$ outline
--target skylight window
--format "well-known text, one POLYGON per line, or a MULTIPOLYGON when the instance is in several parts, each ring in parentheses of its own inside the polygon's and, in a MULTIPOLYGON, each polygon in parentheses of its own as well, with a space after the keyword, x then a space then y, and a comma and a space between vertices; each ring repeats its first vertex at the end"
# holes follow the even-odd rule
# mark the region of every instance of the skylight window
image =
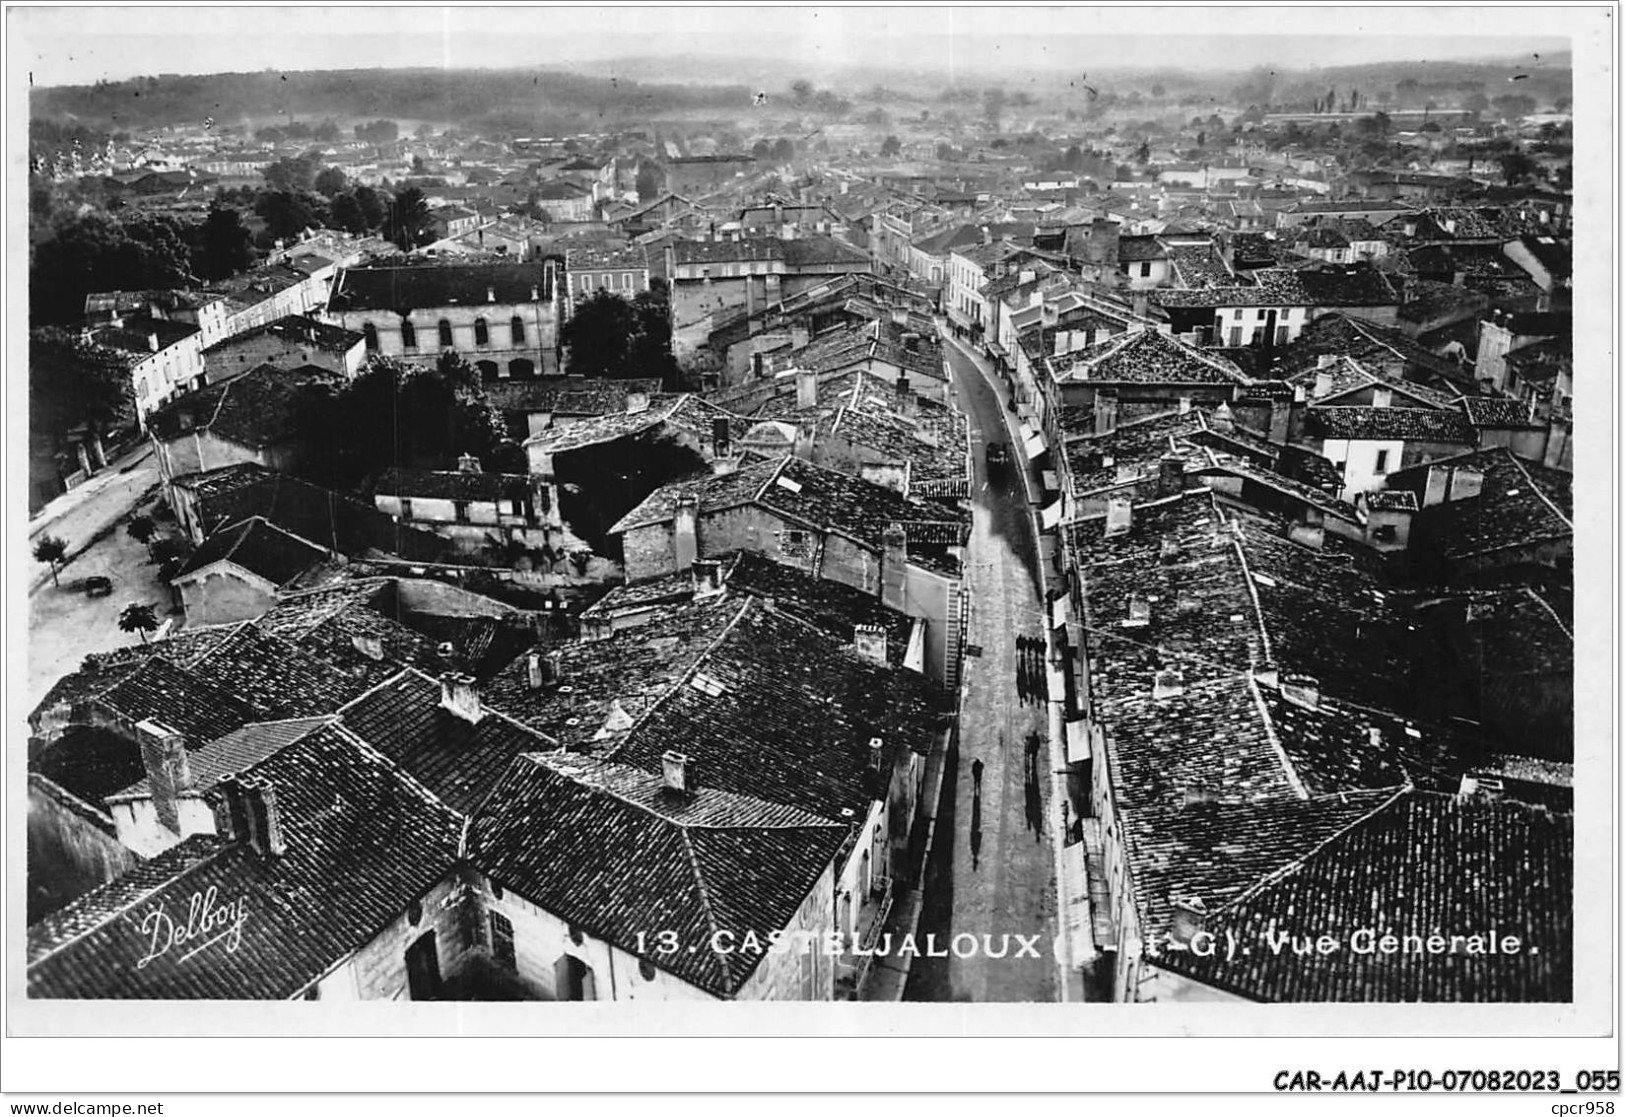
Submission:
POLYGON ((790 478, 781 475, 776 480, 776 484, 780 487, 792 493, 797 493, 801 492, 802 488, 801 484, 790 478))
POLYGON ((698 672, 691 678, 690 683, 693 688, 711 697, 717 697, 726 692, 726 686, 717 679, 702 672, 698 672))

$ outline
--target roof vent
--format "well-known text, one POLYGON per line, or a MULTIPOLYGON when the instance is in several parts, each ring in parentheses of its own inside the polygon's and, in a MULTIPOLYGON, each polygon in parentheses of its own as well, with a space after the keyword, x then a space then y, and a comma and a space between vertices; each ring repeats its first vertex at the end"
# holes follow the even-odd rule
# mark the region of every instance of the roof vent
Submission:
POLYGON ((1168 667, 1158 671, 1155 676, 1152 695, 1153 699, 1159 701, 1182 695, 1185 689, 1181 671, 1176 667, 1168 667))

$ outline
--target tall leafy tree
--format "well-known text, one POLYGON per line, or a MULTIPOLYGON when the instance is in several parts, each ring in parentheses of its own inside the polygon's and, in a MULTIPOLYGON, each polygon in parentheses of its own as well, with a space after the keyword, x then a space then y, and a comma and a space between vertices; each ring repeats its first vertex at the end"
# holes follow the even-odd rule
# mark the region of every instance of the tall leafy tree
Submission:
POLYGON ((348 179, 344 171, 337 167, 325 167, 314 176, 313 185, 315 191, 331 199, 348 188, 348 179))
POLYGON ((54 586, 60 589, 59 576, 59 567, 66 555, 67 545, 63 539, 45 534, 35 541, 32 551, 35 560, 48 565, 54 586))
POLYGON ((139 632, 143 644, 147 644, 149 634, 160 626, 153 605, 142 603, 131 603, 122 610, 118 619, 118 626, 122 632, 139 632))
POLYGON ((31 331, 28 368, 30 421, 32 432, 58 438, 83 424, 99 434, 129 421, 131 410, 131 382, 128 362, 120 353, 84 342, 77 333, 50 327, 31 331))
POLYGON ((223 279, 249 268, 255 259, 251 230, 244 225, 237 209, 225 206, 213 206, 204 222, 198 227, 196 248, 193 253, 193 267, 199 277, 209 280, 223 279))
POLYGON ((404 251, 408 251, 432 239, 430 216, 426 198, 422 191, 415 187, 407 187, 396 193, 389 208, 385 223, 385 235, 404 251))

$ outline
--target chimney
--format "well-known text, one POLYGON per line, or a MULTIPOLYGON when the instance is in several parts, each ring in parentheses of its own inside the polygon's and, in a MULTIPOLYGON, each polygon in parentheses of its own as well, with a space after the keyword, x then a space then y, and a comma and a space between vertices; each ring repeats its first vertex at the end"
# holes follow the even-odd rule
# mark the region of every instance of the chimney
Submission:
POLYGON ((1251 673, 1254 681, 1261 685, 1272 687, 1279 687, 1279 672, 1278 665, 1271 661, 1264 661, 1251 668, 1251 673))
POLYGON ((1167 667, 1157 671, 1154 678, 1152 697, 1155 702, 1182 695, 1185 690, 1181 671, 1176 667, 1167 667))
POLYGON ((530 288, 530 302, 536 302, 540 301, 540 288, 536 285, 532 285, 530 288))
POLYGON ((1451 473, 1448 500, 1453 501, 1477 497, 1481 494, 1485 475, 1481 470, 1463 467, 1456 469, 1451 473))
POLYGON ((1450 483, 1450 471, 1446 466, 1429 465, 1427 473, 1422 503, 1422 507, 1431 507, 1446 501, 1450 483))
POLYGON ((482 472, 482 467, 478 457, 470 453, 461 454, 458 460, 458 472, 477 474, 482 472))
POLYGON ((884 767, 884 753, 883 738, 874 736, 868 739, 866 751, 866 766, 869 773, 878 774, 882 772, 884 767))
POLYGON ((860 657, 870 662, 883 667, 888 664, 888 639, 886 631, 882 626, 877 625, 859 624, 854 627, 854 649, 860 657))
POLYGON ((352 646, 361 654, 372 661, 381 661, 385 658, 382 637, 375 635, 356 634, 352 638, 352 646))
POLYGON ((1295 542, 1307 547, 1318 550, 1323 549, 1325 538, 1325 529, 1323 523, 1291 523, 1288 528, 1288 538, 1295 542))
POLYGON ((1118 401, 1115 392, 1097 391, 1094 400, 1095 431, 1097 435, 1110 433, 1115 430, 1117 425, 1118 401))
POLYGON ((224 797, 224 811, 217 814, 217 830, 228 833, 233 841, 251 845, 253 822, 248 806, 246 794, 239 776, 234 773, 220 779, 217 784, 224 797))
POLYGON ((694 774, 691 760, 687 755, 673 750, 667 750, 661 756, 662 782, 662 791, 669 795, 685 797, 690 796, 694 793, 694 774))
POLYGON ((1041 318, 1044 326, 1053 326, 1057 324, 1059 313, 1058 304, 1049 300, 1044 300, 1041 305, 1041 318))
POLYGON ((1290 440, 1294 398, 1277 396, 1270 398, 1269 438, 1272 443, 1283 446, 1290 440))
POLYGON ((1320 696, 1320 685, 1317 678, 1307 675, 1281 675, 1279 683, 1279 690, 1283 698, 1296 705, 1313 710, 1319 708, 1320 696))
POLYGON ((797 409, 805 411, 816 408, 818 399, 818 388, 817 373, 807 369, 798 369, 795 373, 797 404, 797 409))
POLYGON ((1145 595, 1139 593, 1135 593, 1130 596, 1127 618, 1121 622, 1121 627, 1143 627, 1149 624, 1151 616, 1151 603, 1145 595))
POLYGON ((675 509, 673 527, 673 544, 676 571, 681 572, 691 568, 698 556, 698 543, 697 536, 699 500, 693 493, 684 493, 678 496, 675 509))
POLYGON ((1172 917, 1170 927, 1170 937, 1173 943, 1181 947, 1189 947, 1197 935, 1205 932, 1208 913, 1206 905, 1199 897, 1185 896, 1177 896, 1172 899, 1172 917))
POLYGON ((440 675, 441 689, 440 707, 458 718, 471 724, 477 724, 484 715, 479 699, 476 679, 470 675, 454 672, 447 672, 440 675))
POLYGON ((1219 433, 1229 434, 1234 432, 1234 415, 1227 402, 1221 402, 1219 406, 1214 410, 1208 422, 1209 429, 1219 433))
POLYGON ((286 851, 285 837, 282 830, 274 785, 264 779, 240 778, 238 782, 241 788, 249 829, 248 837, 251 848, 263 859, 279 857, 286 851))
POLYGON ((751 364, 752 378, 757 380, 762 379, 765 375, 765 354, 761 352, 753 352, 751 355, 751 364))
POLYGON ((713 596, 723 591, 725 583, 722 574, 722 563, 717 560, 696 560, 691 568, 694 597, 698 599, 713 596))
POLYGON ((488 285, 487 292, 487 299, 488 303, 492 303, 496 302, 496 293, 494 287, 488 285))
POLYGON ((1159 498, 1174 496, 1183 491, 1185 462, 1180 455, 1171 452, 1159 458, 1159 467, 1157 491, 1159 498))
POLYGON ((144 720, 136 726, 141 754, 157 816, 161 824, 177 835, 182 835, 178 800, 192 791, 193 783, 184 735, 155 720, 144 720))
POLYGON ((1368 726, 1368 740, 1372 749, 1379 750, 1383 747, 1384 741, 1384 736, 1381 728, 1375 725, 1368 726))
POLYGON ((1217 802, 1219 797, 1210 784, 1202 780, 1191 780, 1183 786, 1182 807, 1188 807, 1201 804, 1217 802))
POLYGON ((884 606, 905 613, 908 598, 907 585, 908 542, 905 528, 900 523, 890 523, 883 533, 883 547, 881 567, 881 598, 884 606))
POLYGON ((666 277, 669 284, 673 284, 677 281, 675 243, 669 243, 664 246, 663 253, 666 277))
POLYGON ((721 458, 728 457, 731 453, 731 427, 729 419, 724 416, 714 416, 712 422, 712 441, 714 458, 721 458))
POLYGON ((160 348, 159 338, 157 332, 149 332, 147 336, 148 346, 149 350, 154 353, 159 352, 160 348))
POLYGON ((1133 502, 1131 497, 1119 494, 1108 498, 1104 538, 1110 538, 1131 532, 1133 519, 1133 502))
POLYGON ((647 411, 650 406, 650 398, 648 393, 642 392, 628 392, 625 401, 625 410, 627 414, 639 414, 647 411))

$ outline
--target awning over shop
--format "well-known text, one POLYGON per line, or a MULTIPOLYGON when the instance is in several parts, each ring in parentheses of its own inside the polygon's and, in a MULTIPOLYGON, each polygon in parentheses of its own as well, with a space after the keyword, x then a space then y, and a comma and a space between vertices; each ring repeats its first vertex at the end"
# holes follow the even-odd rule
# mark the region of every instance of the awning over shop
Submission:
POLYGON ((1087 719, 1080 718, 1066 724, 1066 757, 1068 764, 1074 764, 1087 762, 1092 758, 1090 724, 1087 719))

